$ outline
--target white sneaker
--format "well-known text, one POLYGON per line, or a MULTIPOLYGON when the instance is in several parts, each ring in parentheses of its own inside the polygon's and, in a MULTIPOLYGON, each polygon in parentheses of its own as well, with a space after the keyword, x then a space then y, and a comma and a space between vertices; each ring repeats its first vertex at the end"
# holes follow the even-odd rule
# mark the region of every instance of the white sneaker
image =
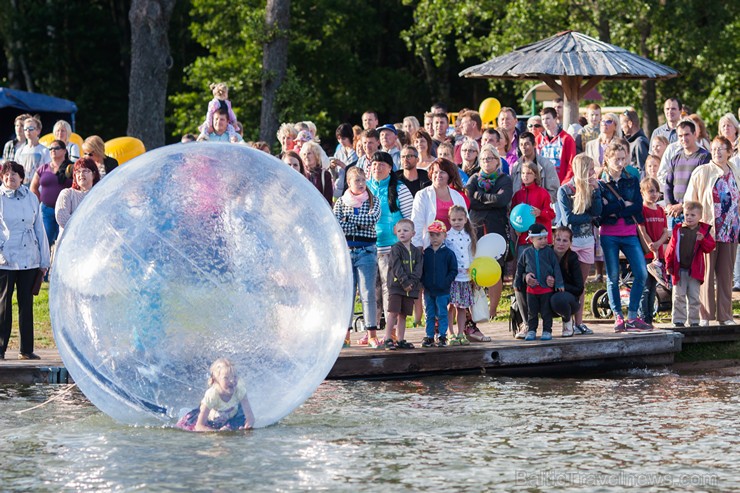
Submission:
POLYGON ((699 322, 699 326, 705 327, 709 325, 709 321, 707 320, 700 320, 699 322))
POLYGON ((729 319, 731 320, 726 320, 722 322, 721 321, 721 325, 727 326, 730 325, 735 325, 738 323, 733 319, 729 319))
POLYGON ((562 327, 562 337, 571 337, 574 335, 573 322, 572 320, 567 322, 563 322, 562 327))

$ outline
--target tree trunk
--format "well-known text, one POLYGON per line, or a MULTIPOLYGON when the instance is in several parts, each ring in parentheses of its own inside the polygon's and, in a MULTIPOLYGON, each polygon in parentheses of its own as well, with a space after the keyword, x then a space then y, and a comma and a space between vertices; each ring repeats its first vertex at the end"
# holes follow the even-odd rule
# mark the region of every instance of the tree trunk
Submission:
MULTIPOLYGON (((648 138, 652 132, 658 125, 658 119, 656 107, 656 84, 655 80, 641 80, 642 119, 642 127, 648 138)), ((651 60, 651 54, 648 48, 647 40, 651 33, 652 25, 647 19, 642 19, 637 25, 640 36, 640 55, 651 60)))
POLYGON ((266 41, 263 46, 262 95, 260 126, 260 140, 265 141, 272 145, 276 139, 276 135, 279 125, 276 103, 277 93, 286 75, 288 62, 288 47, 289 41, 288 37, 290 22, 290 0, 267 0, 265 20, 266 34, 266 41))
POLYGON ((172 65, 172 59, 169 52, 168 29, 171 16, 176 0, 133 0, 129 13, 129 19, 131 26, 131 68, 129 80, 129 105, 127 134, 142 140, 147 150, 165 145, 165 128, 164 121, 168 72, 172 65))

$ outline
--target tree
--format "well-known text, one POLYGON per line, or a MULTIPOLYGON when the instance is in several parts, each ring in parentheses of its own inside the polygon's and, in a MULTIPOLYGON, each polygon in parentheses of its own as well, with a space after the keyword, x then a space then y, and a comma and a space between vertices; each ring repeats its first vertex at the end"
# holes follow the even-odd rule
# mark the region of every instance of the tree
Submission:
POLYGON ((129 82, 128 135, 141 139, 148 150, 165 144, 164 121, 167 88, 168 72, 172 65, 172 59, 169 52, 168 29, 170 19, 176 0, 133 0, 129 13, 129 19, 131 26, 131 70, 129 82))
POLYGON ((260 125, 260 140, 273 144, 279 124, 276 104, 277 93, 287 73, 288 57, 288 32, 290 24, 290 0, 267 0, 265 21, 266 29, 266 38, 263 49, 262 84, 262 99, 260 125))

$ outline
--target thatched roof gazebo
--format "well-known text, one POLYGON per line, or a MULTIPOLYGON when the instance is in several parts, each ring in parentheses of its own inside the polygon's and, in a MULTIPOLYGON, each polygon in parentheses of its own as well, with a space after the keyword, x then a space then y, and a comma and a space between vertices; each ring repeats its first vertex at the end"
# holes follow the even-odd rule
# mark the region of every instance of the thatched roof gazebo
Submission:
POLYGON ((657 63, 618 47, 574 31, 564 31, 544 40, 521 47, 509 53, 492 59, 482 64, 470 67, 459 73, 460 77, 481 78, 496 78, 514 80, 542 80, 557 94, 564 98, 563 128, 578 119, 578 108, 580 99, 600 82, 604 80, 634 80, 653 79, 662 80, 677 77, 678 72, 664 65, 657 63))

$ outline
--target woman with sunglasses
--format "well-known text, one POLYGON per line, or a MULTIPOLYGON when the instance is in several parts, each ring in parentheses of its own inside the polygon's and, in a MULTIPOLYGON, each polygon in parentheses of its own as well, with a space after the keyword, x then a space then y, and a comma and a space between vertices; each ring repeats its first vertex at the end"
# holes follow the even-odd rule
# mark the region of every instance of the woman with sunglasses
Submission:
POLYGON ((597 178, 601 176, 604 164, 604 152, 608 145, 617 139, 622 137, 618 116, 613 113, 607 113, 603 115, 599 124, 599 134, 598 138, 592 140, 587 143, 585 147, 585 153, 592 158, 595 164, 595 169, 597 178))
POLYGON ((42 218, 50 248, 58 238, 59 228, 55 215, 55 208, 59 195, 63 190, 72 186, 71 171, 67 175, 67 168, 72 162, 67 157, 67 151, 65 143, 61 140, 53 140, 49 148, 52 161, 38 168, 31 182, 30 189, 39 199, 42 218))
POLYGON ((85 139, 82 146, 83 157, 92 159, 96 163, 101 179, 107 174, 117 167, 119 163, 116 159, 105 155, 105 146, 102 138, 96 135, 94 135, 85 139))
POLYGON ((23 184, 27 186, 29 185, 37 169, 43 165, 47 164, 51 161, 51 157, 47 148, 38 142, 41 131, 41 122, 35 117, 25 119, 23 129, 26 140, 26 144, 17 152, 15 161, 24 167, 25 175, 23 184))

